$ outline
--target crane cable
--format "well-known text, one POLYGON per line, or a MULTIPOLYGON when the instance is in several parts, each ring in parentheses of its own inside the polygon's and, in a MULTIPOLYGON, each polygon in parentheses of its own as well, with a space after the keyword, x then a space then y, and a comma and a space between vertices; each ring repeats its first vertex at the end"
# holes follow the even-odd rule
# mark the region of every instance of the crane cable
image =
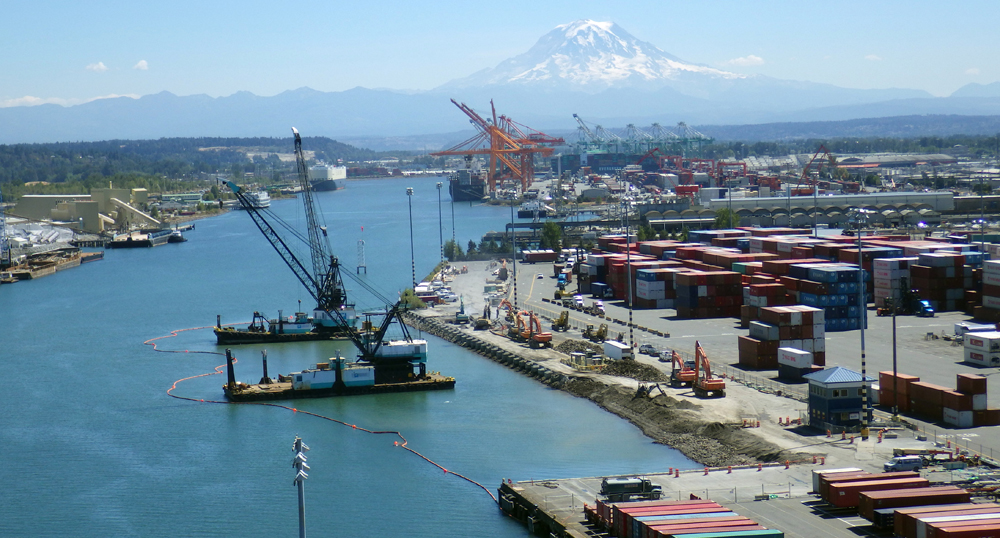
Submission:
MULTIPOLYGON (((176 380, 166 392, 169 397, 193 402, 235 405, 250 405, 274 407, 308 415, 349 427, 356 430, 375 435, 397 435, 401 441, 394 441, 394 446, 402 448, 440 469, 446 474, 450 474, 462 479, 480 488, 488 494, 494 502, 498 502, 496 496, 484 485, 462 474, 449 470, 426 456, 408 446, 408 441, 400 431, 391 430, 377 431, 371 430, 330 417, 280 404, 255 402, 233 402, 225 400, 210 400, 181 396, 173 394, 179 383, 197 378, 215 375, 221 375, 226 365, 222 364, 214 368, 214 371, 187 377, 176 380)), ((173 330, 171 334, 146 340, 142 344, 152 346, 154 351, 164 353, 194 353, 226 356, 220 352, 197 350, 173 350, 159 349, 156 341, 163 339, 176 337, 181 332, 212 328, 212 326, 204 326, 185 329, 173 330)), ((234 356, 233 363, 237 362, 234 356)))

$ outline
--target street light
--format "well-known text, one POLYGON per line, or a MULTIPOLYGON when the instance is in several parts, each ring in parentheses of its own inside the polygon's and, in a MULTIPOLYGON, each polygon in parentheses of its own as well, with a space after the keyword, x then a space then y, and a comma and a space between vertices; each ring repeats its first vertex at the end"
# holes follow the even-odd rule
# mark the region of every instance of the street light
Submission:
POLYGON ((297 485, 298 493, 299 523, 299 538, 306 538, 304 499, 304 482, 308 477, 307 471, 311 468, 306 464, 307 458, 304 452, 310 451, 309 447, 302 442, 301 438, 296 435, 293 445, 293 450, 295 453, 293 460, 293 466, 297 472, 292 484, 297 485))
POLYGON ((514 224, 514 203, 512 199, 510 204, 511 216, 511 242, 512 256, 513 278, 513 295, 514 299, 513 304, 515 316, 518 311, 517 288, 516 257, 516 236, 514 224))
POLYGON ((628 285, 628 293, 627 300, 629 311, 629 319, 628 323, 629 331, 629 344, 630 348, 634 347, 633 310, 633 295, 630 256, 631 249, 630 238, 629 198, 625 197, 622 202, 623 215, 625 220, 626 232, 626 254, 627 258, 626 269, 626 277, 628 285))
POLYGON ((872 211, 861 208, 855 208, 850 211, 855 215, 851 218, 857 225, 857 239, 859 274, 858 280, 859 284, 859 305, 862 315, 859 323, 860 329, 861 361, 862 420, 861 427, 861 440, 867 440, 869 436, 868 399, 868 389, 866 379, 866 365, 865 336, 864 331, 867 319, 867 303, 864 282, 864 273, 861 238, 863 225, 872 211))
POLYGON ((412 283, 414 294, 417 283, 416 280, 414 250, 413 230, 412 221, 412 204, 413 188, 408 187, 406 192, 408 197, 410 238, 411 248, 411 261, 412 283))
POLYGON ((436 186, 438 194, 439 216, 439 232, 440 254, 440 261, 444 262, 443 235, 443 226, 441 204, 441 194, 442 182, 437 182, 436 186))

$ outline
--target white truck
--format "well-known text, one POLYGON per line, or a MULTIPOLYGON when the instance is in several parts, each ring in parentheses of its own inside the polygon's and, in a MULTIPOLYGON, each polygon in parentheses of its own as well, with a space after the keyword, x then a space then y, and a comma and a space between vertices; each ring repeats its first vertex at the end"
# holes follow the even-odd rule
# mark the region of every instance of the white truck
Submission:
POLYGON ((604 355, 613 360, 634 359, 632 348, 626 344, 617 341, 607 340, 603 344, 604 355))

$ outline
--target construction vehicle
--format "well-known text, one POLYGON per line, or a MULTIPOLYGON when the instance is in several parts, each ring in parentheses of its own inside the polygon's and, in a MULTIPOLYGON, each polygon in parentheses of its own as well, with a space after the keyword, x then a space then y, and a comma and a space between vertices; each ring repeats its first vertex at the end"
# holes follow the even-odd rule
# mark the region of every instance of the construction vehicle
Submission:
POLYGON ((466 314, 464 306, 464 297, 463 297, 460 304, 460 308, 455 316, 455 324, 468 324, 470 320, 469 314, 466 314))
POLYGON ((920 299, 918 293, 910 289, 907 279, 904 277, 900 279, 900 299, 886 298, 886 306, 878 308, 876 312, 878 316, 892 316, 894 306, 896 315, 915 315, 919 317, 935 317, 935 310, 931 305, 930 301, 920 299))
POLYGON ((490 326, 490 320, 484 317, 480 317, 474 319, 473 326, 474 330, 487 330, 490 326))
POLYGON ((587 324, 586 328, 583 333, 583 337, 598 343, 606 341, 608 330, 608 324, 603 323, 595 330, 593 324, 587 324))
POLYGON ((528 342, 530 347, 534 349, 548 347, 552 347, 552 333, 548 332, 542 332, 540 319, 533 311, 528 313, 527 331, 523 332, 521 336, 528 342))
POLYGON ((568 311, 562 311, 558 318, 553 321, 551 326, 553 331, 567 331, 569 327, 569 316, 568 311))
POLYGON ((508 332, 507 334, 510 339, 516 342, 522 343, 526 340, 526 336, 522 336, 526 331, 526 325, 522 316, 528 315, 528 311, 522 311, 513 315, 513 323, 508 326, 508 332))
POLYGON ((661 487, 652 484, 648 479, 632 478, 604 478, 602 482, 600 494, 606 497, 608 502, 618 502, 629 501, 633 499, 648 500, 657 500, 661 497, 662 491, 661 487))
POLYGON ((695 361, 684 361, 676 350, 672 350, 672 369, 670 377, 670 385, 673 387, 683 386, 688 387, 692 386, 697 376, 696 370, 694 369, 695 361))
POLYGON ((709 397, 725 397, 725 380, 721 378, 713 378, 710 365, 707 355, 698 341, 696 341, 695 356, 695 377, 693 387, 695 395, 702 398, 709 397))

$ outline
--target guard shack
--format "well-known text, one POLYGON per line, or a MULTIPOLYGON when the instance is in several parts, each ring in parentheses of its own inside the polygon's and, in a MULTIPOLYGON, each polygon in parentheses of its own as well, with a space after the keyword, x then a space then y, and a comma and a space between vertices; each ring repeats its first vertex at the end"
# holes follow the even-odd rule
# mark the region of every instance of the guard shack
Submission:
MULTIPOLYGON (((809 384, 808 408, 810 424, 821 429, 831 429, 851 431, 861 426, 862 419, 862 377, 860 373, 838 366, 802 376, 809 384)), ((868 422, 871 423, 871 412, 873 388, 876 379, 866 376, 869 398, 868 422)))

